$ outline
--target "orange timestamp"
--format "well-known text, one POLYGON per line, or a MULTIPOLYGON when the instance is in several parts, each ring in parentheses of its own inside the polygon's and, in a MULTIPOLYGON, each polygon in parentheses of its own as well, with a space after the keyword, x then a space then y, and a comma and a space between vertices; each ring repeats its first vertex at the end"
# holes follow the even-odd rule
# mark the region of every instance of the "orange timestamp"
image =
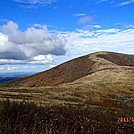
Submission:
POLYGON ((134 122, 134 117, 118 117, 117 123, 118 122, 134 122))

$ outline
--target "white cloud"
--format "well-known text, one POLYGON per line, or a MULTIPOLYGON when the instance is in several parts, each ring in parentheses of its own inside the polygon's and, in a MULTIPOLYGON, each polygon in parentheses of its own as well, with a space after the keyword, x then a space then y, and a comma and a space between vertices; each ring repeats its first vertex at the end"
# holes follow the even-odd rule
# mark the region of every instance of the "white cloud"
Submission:
POLYGON ((33 4, 50 4, 57 1, 58 0, 13 0, 20 3, 33 4))
POLYGON ((29 9, 37 9, 37 6, 29 4, 27 5, 22 4, 18 6, 24 8, 29 9))
POLYGON ((92 21, 93 19, 93 17, 91 16, 84 16, 86 17, 81 17, 78 21, 78 23, 83 24, 85 24, 92 21))
POLYGON ((134 25, 127 25, 124 27, 129 28, 134 28, 134 25))
POLYGON ((77 14, 73 14, 73 16, 85 16, 87 14, 79 13, 77 14))
POLYGON ((44 64, 48 64, 53 62, 53 58, 49 55, 43 56, 45 55, 41 55, 37 56, 27 60, 20 60, 6 59, 0 59, 0 65, 7 64, 12 64, 10 65, 15 64, 39 64, 37 65, 41 64, 39 65, 44 64))
POLYGON ((45 56, 43 55, 39 55, 33 58, 33 59, 38 61, 42 61, 48 59, 52 60, 51 56, 49 55, 45 56))
POLYGON ((97 4, 98 3, 109 1, 110 0, 97 0, 97 4))
POLYGON ((58 65, 50 65, 50 68, 56 67, 58 65))
POLYGON ((19 5, 19 7, 30 9, 36 9, 41 5, 51 4, 57 1, 58 0, 12 0, 18 3, 19 5))
POLYGON ((101 26, 99 25, 95 25, 92 27, 97 28, 101 28, 101 26))
POLYGON ((15 23, 11 21, 9 21, 8 24, 3 25, 0 27, 1 29, 1 31, 6 32, 14 32, 18 29, 18 25, 15 23))
POLYGON ((23 32, 19 31, 18 29, 18 25, 15 23, 11 21, 7 23, 7 24, 0 27, 1 31, 0 36, 0 64, 1 64, 5 62, 5 64, 22 64, 37 64, 42 63, 40 64, 45 64, 49 62, 51 63, 52 62, 52 58, 51 61, 46 55, 52 54, 53 55, 64 55, 66 52, 64 48, 64 44, 63 42, 58 36, 50 34, 48 31, 46 26, 43 26, 39 24, 35 24, 34 27, 27 28, 27 30, 23 32), (43 60, 38 60, 38 61, 35 59, 42 57, 38 55, 42 55, 43 60))
POLYGON ((104 0, 96 0, 97 5, 98 4, 104 2, 109 2, 116 5, 117 6, 122 6, 134 3, 134 0, 122 0, 118 1, 104 0))
POLYGON ((134 30, 133 28, 125 29, 127 30, 115 29, 114 28, 112 29, 96 30, 92 31, 80 29, 75 30, 77 31, 67 32, 59 32, 59 36, 63 36, 66 37, 67 42, 66 49, 70 51, 67 52, 67 55, 69 55, 72 57, 80 56, 86 54, 88 54, 92 52, 103 51, 112 51, 124 53, 129 53, 133 54, 134 50, 134 40, 133 36, 134 34, 134 30))
POLYGON ((98 29, 102 27, 99 25, 87 25, 83 27, 83 29, 87 29, 92 30, 95 28, 98 29))
POLYGON ((6 67, 0 67, 0 70, 14 70, 22 68, 25 69, 32 68, 30 69, 35 68, 37 67, 35 66, 30 66, 32 67, 26 66, 19 67, 13 66, 10 66, 6 67))
POLYGON ((134 3, 134 0, 126 0, 128 1, 124 1, 116 5, 118 6, 122 6, 134 3))

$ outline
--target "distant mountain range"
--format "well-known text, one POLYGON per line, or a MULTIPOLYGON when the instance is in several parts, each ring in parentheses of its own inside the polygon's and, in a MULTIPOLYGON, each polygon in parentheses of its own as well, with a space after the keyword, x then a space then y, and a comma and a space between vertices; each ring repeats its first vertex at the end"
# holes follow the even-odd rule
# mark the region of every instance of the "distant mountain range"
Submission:
POLYGON ((22 77, 4 77, 6 78, 0 77, 0 83, 12 80, 15 80, 20 78, 22 77))
POLYGON ((19 79, 25 77, 35 74, 35 72, 18 72, 10 73, 4 72, 6 73, 0 73, 0 83, 8 81, 13 80, 19 79))
POLYGON ((112 52, 107 52, 103 51, 105 52, 98 52, 86 55, 66 62, 55 67, 49 70, 39 73, 23 78, 18 80, 12 81, 5 83, 6 86, 10 86, 21 87, 21 86, 26 87, 34 87, 53 86, 68 83, 68 84, 73 82, 78 84, 78 80, 80 84, 81 82, 80 86, 88 84, 95 83, 102 81, 107 82, 115 82, 123 84, 121 88, 123 88, 126 84, 130 84, 131 87, 134 86, 134 55, 130 55, 112 52))
POLYGON ((34 74, 38 72, 2 72, 4 73, 0 73, 0 77, 26 77, 34 74))

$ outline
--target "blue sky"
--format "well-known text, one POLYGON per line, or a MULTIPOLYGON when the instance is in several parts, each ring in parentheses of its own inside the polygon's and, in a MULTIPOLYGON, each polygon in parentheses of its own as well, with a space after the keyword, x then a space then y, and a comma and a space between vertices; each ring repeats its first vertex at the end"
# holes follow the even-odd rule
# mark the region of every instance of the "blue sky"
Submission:
POLYGON ((134 0, 4 0, 0 2, 0 73, 7 72, 22 72, 43 71, 61 63, 80 56, 94 52, 101 51, 111 51, 124 53, 129 54, 133 54, 134 52, 134 0))

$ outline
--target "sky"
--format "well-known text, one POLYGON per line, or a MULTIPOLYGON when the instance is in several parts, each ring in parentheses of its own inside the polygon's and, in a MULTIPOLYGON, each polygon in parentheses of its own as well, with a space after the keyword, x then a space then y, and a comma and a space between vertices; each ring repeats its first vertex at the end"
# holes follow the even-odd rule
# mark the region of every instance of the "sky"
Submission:
POLYGON ((102 51, 109 51, 122 53, 129 54, 134 54, 134 0, 1 0, 0 3, 0 73, 7 72, 7 73, 16 72, 40 72, 51 68, 62 63, 75 58, 81 56, 95 52, 102 51))

